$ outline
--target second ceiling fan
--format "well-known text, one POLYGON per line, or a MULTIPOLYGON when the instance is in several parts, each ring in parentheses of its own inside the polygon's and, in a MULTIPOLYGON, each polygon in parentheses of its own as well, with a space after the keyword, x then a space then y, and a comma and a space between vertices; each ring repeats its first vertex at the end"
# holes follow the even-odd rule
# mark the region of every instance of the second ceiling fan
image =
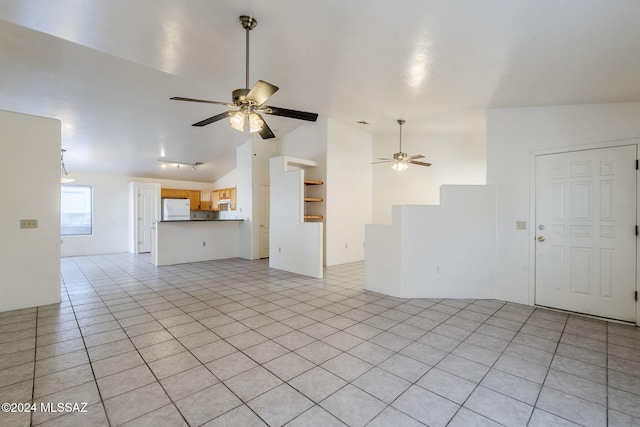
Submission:
POLYGON ((431 163, 423 162, 416 160, 425 157, 421 154, 413 155, 407 155, 407 153, 402 152, 402 127, 405 122, 405 120, 400 119, 396 121, 400 127, 399 152, 393 154, 393 158, 379 158, 380 162, 373 162, 370 164, 387 163, 392 162, 392 168, 397 171, 402 171, 408 168, 408 165, 411 164, 422 166, 431 166, 431 163))
POLYGON ((261 114, 265 114, 315 122, 319 114, 263 105, 279 88, 267 82, 260 80, 249 90, 249 32, 257 25, 257 21, 252 17, 243 15, 239 18, 242 26, 246 31, 246 67, 245 88, 237 89, 232 92, 232 102, 213 101, 181 97, 172 97, 171 100, 216 104, 239 108, 235 110, 230 110, 213 116, 193 124, 199 127, 205 126, 228 117, 232 128, 243 132, 248 126, 250 132, 258 132, 263 139, 275 138, 275 135, 269 127, 261 114))

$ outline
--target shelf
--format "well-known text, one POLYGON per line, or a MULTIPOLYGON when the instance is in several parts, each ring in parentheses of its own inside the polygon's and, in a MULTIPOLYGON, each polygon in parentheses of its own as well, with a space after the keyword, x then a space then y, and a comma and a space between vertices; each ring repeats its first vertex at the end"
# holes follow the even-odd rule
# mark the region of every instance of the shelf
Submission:
POLYGON ((305 220, 310 219, 323 219, 323 216, 321 215, 304 215, 304 218, 305 220))
POLYGON ((307 185, 322 185, 323 183, 323 181, 317 180, 304 180, 304 184, 307 185))
POLYGON ((315 197, 305 197, 304 200, 306 202, 323 202, 323 198, 315 197))

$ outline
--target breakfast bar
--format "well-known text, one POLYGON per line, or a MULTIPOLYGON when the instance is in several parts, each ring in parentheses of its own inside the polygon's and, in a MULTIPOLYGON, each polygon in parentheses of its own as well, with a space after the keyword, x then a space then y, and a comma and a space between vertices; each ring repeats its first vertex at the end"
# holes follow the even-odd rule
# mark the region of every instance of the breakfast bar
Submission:
POLYGON ((242 219, 214 219, 211 220, 158 221, 152 227, 151 253, 152 261, 156 266, 162 266, 194 262, 232 258, 239 257, 239 235, 242 219))

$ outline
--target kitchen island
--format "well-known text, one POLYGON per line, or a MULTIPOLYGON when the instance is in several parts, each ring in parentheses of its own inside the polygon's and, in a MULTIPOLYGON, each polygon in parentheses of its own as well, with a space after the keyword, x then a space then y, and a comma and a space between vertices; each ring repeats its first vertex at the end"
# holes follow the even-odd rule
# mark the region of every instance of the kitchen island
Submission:
POLYGON ((162 266, 194 262, 239 257, 239 235, 242 219, 214 219, 212 220, 157 221, 152 227, 151 255, 153 263, 157 266, 162 266))

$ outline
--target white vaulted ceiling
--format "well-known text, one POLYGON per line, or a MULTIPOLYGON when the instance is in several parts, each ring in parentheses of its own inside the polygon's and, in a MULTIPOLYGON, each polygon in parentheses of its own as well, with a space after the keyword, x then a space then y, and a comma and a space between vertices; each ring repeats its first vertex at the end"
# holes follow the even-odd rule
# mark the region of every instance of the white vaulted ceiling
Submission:
MULTIPOLYGON (((233 130, 223 121, 198 129, 190 124, 226 110, 224 106, 169 101, 171 95, 225 101, 230 100, 232 89, 244 87, 244 31, 237 20, 241 14, 253 15, 259 23, 251 33, 250 86, 259 78, 281 87, 267 104, 317 113, 352 124, 361 119, 371 123, 366 129, 374 133, 397 133, 396 118, 407 119, 406 133, 436 132, 483 133, 486 108, 501 107, 640 101, 640 3, 636 0, 397 0, 392 2, 369 0, 259 0, 0 0, 0 109, 56 118, 63 122, 63 147, 68 150, 65 160, 70 170, 162 178, 213 181, 235 168, 235 148, 248 137, 233 130), (202 161, 207 164, 195 173, 161 168, 156 159, 161 157, 186 162, 202 161)), ((304 122, 266 115, 267 121, 279 138, 304 122)))

